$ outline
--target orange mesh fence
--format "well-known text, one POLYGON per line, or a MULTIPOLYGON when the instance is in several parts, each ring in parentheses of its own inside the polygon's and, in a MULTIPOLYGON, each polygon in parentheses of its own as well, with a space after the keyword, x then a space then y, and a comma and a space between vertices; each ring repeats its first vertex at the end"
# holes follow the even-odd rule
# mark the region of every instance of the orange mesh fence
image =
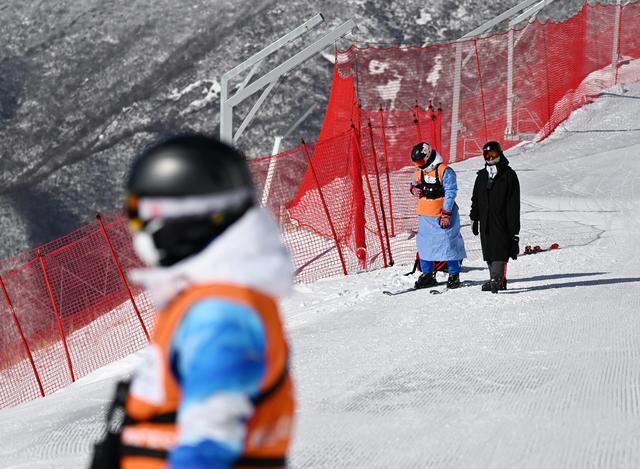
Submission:
MULTIPOLYGON (((516 30, 462 42, 421 47, 353 48, 337 53, 331 94, 318 142, 302 144, 277 155, 250 160, 259 202, 270 209, 281 228, 283 238, 293 256, 297 282, 307 282, 333 275, 342 275, 415 260, 415 199, 408 193, 414 170, 409 157, 413 145, 428 140, 447 160, 462 160, 479 154, 485 140, 499 140, 506 149, 523 139, 544 138, 572 112, 613 84, 639 81, 640 69, 634 62, 640 55, 640 1, 619 8, 611 5, 585 5, 576 16, 560 24, 532 22, 516 30), (612 67, 612 53, 619 58, 612 67)), ((124 215, 115 212, 50 243, 0 262, 0 408, 52 393, 79 378, 146 345, 157 314, 145 293, 126 282, 126 272, 141 265, 134 253, 124 215)))

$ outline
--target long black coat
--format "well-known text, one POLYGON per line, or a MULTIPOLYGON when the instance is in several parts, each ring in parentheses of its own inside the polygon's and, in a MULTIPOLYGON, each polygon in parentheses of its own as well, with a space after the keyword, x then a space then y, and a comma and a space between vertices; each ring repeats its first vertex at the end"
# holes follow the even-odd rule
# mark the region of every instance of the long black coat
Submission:
POLYGON ((513 244, 513 237, 520 232, 520 188, 516 172, 510 167, 507 158, 501 155, 500 161, 497 165, 498 172, 493 180, 493 184, 489 187, 489 175, 486 168, 478 171, 473 191, 470 217, 472 221, 478 220, 484 261, 507 261, 510 255, 513 244))

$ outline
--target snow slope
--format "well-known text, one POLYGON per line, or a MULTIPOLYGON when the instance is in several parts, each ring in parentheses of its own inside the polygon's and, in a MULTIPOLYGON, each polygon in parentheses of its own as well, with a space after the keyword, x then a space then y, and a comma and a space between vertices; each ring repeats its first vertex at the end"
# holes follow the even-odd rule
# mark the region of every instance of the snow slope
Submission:
MULTIPOLYGON (((640 86, 615 89, 576 113, 545 142, 513 149, 508 155, 521 180, 523 199, 522 245, 560 242, 561 250, 523 257, 509 264, 510 289, 497 295, 480 292, 479 285, 488 275, 468 226, 462 229, 471 255, 462 277, 475 285, 438 296, 421 291, 390 297, 380 291, 408 287, 415 279, 402 276, 408 265, 299 286, 283 307, 293 352, 293 367, 299 403, 291 468, 505 468, 640 467, 640 240, 640 86)), ((0 469, 86 467, 92 443, 102 432, 102 420, 115 380, 129 373, 141 358, 139 353, 95 372, 56 394, 0 411, 0 469)), ((472 184, 481 161, 474 159, 453 165, 459 176, 461 212, 467 215, 472 184)))

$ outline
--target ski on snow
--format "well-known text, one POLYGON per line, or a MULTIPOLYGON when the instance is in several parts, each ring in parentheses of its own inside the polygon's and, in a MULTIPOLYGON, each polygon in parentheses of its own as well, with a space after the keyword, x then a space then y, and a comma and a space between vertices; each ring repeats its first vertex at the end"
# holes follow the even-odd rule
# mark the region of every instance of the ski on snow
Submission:
MULTIPOLYGON (((394 296, 419 290, 425 290, 428 288, 420 288, 410 287, 405 289, 393 291, 385 290, 382 291, 383 294, 390 296, 394 296)), ((437 284, 441 286, 441 283, 437 284)))
POLYGON ((526 246, 524 252, 518 254, 518 257, 522 256, 535 254, 548 251, 559 249, 560 247, 558 243, 554 243, 549 246, 550 247, 544 248, 539 247, 541 246, 533 246, 533 247, 528 245, 526 246))
MULTIPOLYGON (((440 294, 445 292, 449 290, 456 290, 454 289, 449 289, 445 287, 444 289, 439 289, 431 287, 421 288, 410 287, 405 289, 395 291, 383 290, 382 293, 389 296, 394 296, 415 291, 420 290, 428 290, 432 294, 440 294)), ((458 288, 468 287, 474 285, 474 282, 468 281, 463 281, 458 288)), ((446 285, 446 282, 441 282, 436 286, 446 285)))
POLYGON ((474 285, 476 283, 469 281, 462 281, 459 287, 452 289, 448 288, 440 289, 433 288, 429 290, 430 294, 440 294, 444 293, 448 291, 455 290, 466 287, 474 285))
MULTIPOLYGON (((404 289, 393 291, 383 290, 382 293, 389 296, 394 296, 412 292, 418 290, 426 290, 428 289, 431 294, 441 294, 453 289, 443 288, 445 289, 440 289, 431 287, 421 288, 410 287, 404 289)), ((518 257, 528 255, 559 249, 560 247, 558 243, 554 243, 546 248, 542 248, 539 246, 526 246, 524 252, 518 254, 518 257)), ((474 285, 474 282, 462 281, 459 288, 474 285)), ((417 260, 413 271, 403 275, 410 275, 414 273, 416 269, 418 260, 417 260)), ((447 282, 440 282, 437 286, 445 285, 447 282)))

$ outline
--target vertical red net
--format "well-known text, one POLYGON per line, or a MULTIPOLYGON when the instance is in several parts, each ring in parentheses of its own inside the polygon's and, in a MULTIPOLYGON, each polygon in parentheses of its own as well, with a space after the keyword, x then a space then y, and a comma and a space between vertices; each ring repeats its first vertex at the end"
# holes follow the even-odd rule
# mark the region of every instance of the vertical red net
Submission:
MULTIPOLYGON (((299 282, 413 261, 415 254, 415 202, 408 190, 414 169, 409 158, 413 145, 428 140, 446 159, 462 160, 479 154, 485 140, 499 140, 505 149, 524 139, 545 138, 576 109, 591 100, 609 86, 640 81, 640 1, 619 8, 613 5, 585 5, 576 16, 560 24, 532 22, 514 30, 479 39, 422 47, 356 48, 337 53, 331 93, 319 139, 279 154, 250 161, 260 204, 271 209, 292 254, 299 282)), ((0 261, 0 408, 54 392, 77 379, 144 346, 155 322, 155 312, 145 293, 126 283, 124 273, 141 265, 133 251, 124 217, 120 214, 109 215, 44 246, 0 261)))

